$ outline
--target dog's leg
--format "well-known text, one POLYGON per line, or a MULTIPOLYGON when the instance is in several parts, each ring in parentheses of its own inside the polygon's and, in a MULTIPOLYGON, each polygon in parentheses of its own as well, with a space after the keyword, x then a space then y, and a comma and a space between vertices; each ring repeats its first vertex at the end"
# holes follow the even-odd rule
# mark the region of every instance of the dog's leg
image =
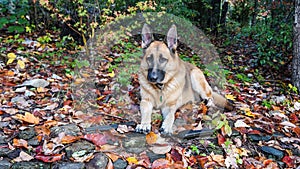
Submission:
POLYGON ((213 92, 205 77, 203 73, 200 69, 196 68, 194 68, 191 72, 191 81, 193 90, 198 93, 201 97, 203 99, 207 100, 207 106, 214 106, 213 98, 212 96, 213 92))
POLYGON ((153 106, 151 102, 146 100, 142 100, 140 104, 141 114, 141 124, 138 124, 136 128, 136 132, 144 133, 146 134, 150 132, 151 130, 151 116, 153 108, 153 106))
POLYGON ((163 121, 160 131, 164 134, 172 134, 173 132, 172 128, 175 118, 176 107, 174 104, 173 106, 169 106, 162 108, 162 113, 164 121, 163 121))

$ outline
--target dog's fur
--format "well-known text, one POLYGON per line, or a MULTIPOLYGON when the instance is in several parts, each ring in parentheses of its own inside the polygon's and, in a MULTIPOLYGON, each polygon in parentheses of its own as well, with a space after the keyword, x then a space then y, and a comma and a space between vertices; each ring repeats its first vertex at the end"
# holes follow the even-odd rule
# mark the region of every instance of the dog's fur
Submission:
POLYGON ((201 98, 206 100, 208 106, 216 105, 220 107, 224 107, 228 109, 232 109, 231 104, 222 96, 212 91, 212 89, 208 83, 202 71, 192 64, 182 61, 177 54, 176 50, 177 44, 177 33, 176 26, 172 25, 167 34, 167 44, 161 41, 154 41, 150 27, 146 23, 142 30, 142 46, 144 55, 141 62, 139 73, 139 78, 141 94, 141 98, 142 98, 140 106, 141 110, 141 123, 137 125, 136 130, 137 132, 148 133, 151 129, 151 115, 153 109, 160 109, 162 112, 164 120, 161 127, 161 132, 165 134, 172 134, 172 127, 175 119, 174 115, 177 109, 188 102, 199 101, 201 98))

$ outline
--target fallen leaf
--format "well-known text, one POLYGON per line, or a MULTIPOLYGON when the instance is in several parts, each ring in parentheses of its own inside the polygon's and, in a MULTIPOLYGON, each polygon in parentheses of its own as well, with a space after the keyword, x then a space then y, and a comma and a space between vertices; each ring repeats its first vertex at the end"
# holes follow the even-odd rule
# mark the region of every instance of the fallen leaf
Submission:
POLYGON ((45 87, 49 85, 49 82, 43 79, 31 79, 33 80, 28 80, 24 82, 20 85, 18 85, 18 87, 21 86, 19 87, 24 86, 32 86, 37 88, 40 87, 45 87))
POLYGON ((224 136, 222 136, 219 132, 217 135, 218 141, 218 145, 220 145, 220 146, 225 143, 226 140, 224 136))
POLYGON ((25 112, 25 115, 20 114, 16 114, 14 117, 22 121, 34 124, 39 124, 39 118, 34 116, 34 115, 28 112, 25 112))
POLYGON ((291 168, 292 168, 296 167, 294 165, 294 160, 292 159, 288 156, 284 156, 282 160, 282 162, 286 163, 287 166, 291 168))
POLYGON ((235 100, 236 97, 230 94, 228 94, 224 96, 229 100, 235 101, 236 99, 235 100))
POLYGON ((106 166, 106 169, 114 169, 114 167, 113 163, 111 159, 110 158, 106 166))
POLYGON ((151 145, 152 144, 156 143, 157 139, 157 134, 155 134, 155 133, 151 131, 151 132, 146 135, 146 142, 151 145))
POLYGON ((300 127, 296 126, 298 127, 293 128, 293 132, 297 134, 296 135, 300 138, 300 127))
POLYGON ((23 147, 27 149, 28 149, 28 145, 27 141, 22 139, 18 139, 14 138, 13 141, 13 146, 16 147, 23 147))
POLYGON ((39 154, 35 156, 35 159, 40 160, 44 162, 49 163, 56 162, 61 160, 64 154, 64 153, 60 154, 48 155, 39 154))
POLYGON ((153 146, 149 147, 149 148, 153 153, 158 154, 165 154, 169 152, 170 152, 171 148, 172 148, 171 145, 157 145, 153 146))
POLYGON ((15 73, 13 73, 15 72, 10 70, 5 73, 6 76, 10 76, 10 77, 14 76, 15 73))
POLYGON ((83 138, 94 143, 96 146, 100 146, 106 144, 107 142, 107 136, 103 134, 99 133, 91 133, 93 134, 88 134, 84 135, 84 137, 83 138))
POLYGON ((111 152, 106 152, 108 153, 104 153, 114 162, 117 161, 120 157, 121 156, 111 152))
POLYGON ((21 60, 18 60, 17 63, 18 66, 22 69, 26 68, 25 67, 25 63, 21 60))
POLYGON ((284 121, 284 122, 279 123, 284 126, 295 128, 296 126, 296 125, 288 121, 284 121))
POLYGON ((87 152, 86 150, 82 150, 80 151, 74 152, 72 155, 72 160, 75 162, 87 162, 94 158, 94 153, 87 153, 87 152))
POLYGON ((246 124, 243 120, 237 120, 234 124, 235 127, 250 127, 250 126, 246 124))
POLYGON ((165 159, 159 158, 161 159, 158 159, 153 162, 151 167, 153 168, 151 169, 158 169, 169 168, 169 161, 165 159))
POLYGON ((15 60, 16 56, 14 53, 9 53, 7 54, 8 62, 7 60, 7 65, 11 63, 15 60))
POLYGON ((68 135, 64 136, 61 140, 62 145, 63 144, 67 144, 72 143, 82 138, 81 136, 75 136, 68 135))
POLYGON ((12 160, 15 162, 28 161, 29 161, 35 158, 31 156, 30 155, 23 151, 21 151, 18 157, 12 160))
POLYGON ((125 160, 130 164, 138 164, 138 160, 134 157, 129 157, 125 160))
POLYGON ((107 75, 110 77, 113 78, 115 75, 114 71, 113 71, 107 75))

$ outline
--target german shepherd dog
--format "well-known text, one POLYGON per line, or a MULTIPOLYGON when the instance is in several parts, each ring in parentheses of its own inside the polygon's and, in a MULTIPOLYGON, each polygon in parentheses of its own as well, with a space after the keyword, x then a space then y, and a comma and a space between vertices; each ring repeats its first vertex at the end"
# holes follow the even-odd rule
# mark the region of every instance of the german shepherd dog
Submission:
POLYGON ((216 105, 231 110, 232 106, 224 97, 212 91, 212 89, 208 83, 202 71, 195 66, 180 59, 176 51, 177 43, 177 29, 175 25, 172 25, 167 34, 167 44, 161 41, 154 41, 152 32, 149 26, 145 24, 142 29, 142 40, 143 56, 140 67, 139 74, 140 90, 142 99, 140 104, 141 114, 141 123, 137 125, 136 130, 137 132, 146 133, 150 132, 151 128, 151 116, 153 108, 161 110, 164 119, 160 130, 163 134, 172 134, 172 128, 175 118, 175 113, 178 108, 191 101, 194 102, 204 98, 208 106, 212 106, 216 105))

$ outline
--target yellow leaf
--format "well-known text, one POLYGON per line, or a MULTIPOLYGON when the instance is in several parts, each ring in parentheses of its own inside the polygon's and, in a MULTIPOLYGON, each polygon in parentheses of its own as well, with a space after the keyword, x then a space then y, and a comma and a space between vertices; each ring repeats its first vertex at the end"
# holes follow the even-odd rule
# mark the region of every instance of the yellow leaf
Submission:
POLYGON ((138 160, 134 157, 129 157, 126 159, 129 164, 137 164, 138 162, 138 160))
POLYGON ((8 59, 7 64, 7 65, 13 62, 15 60, 13 59, 8 59))
POLYGON ((76 84, 77 85, 82 83, 85 82, 85 79, 81 78, 77 78, 77 80, 76 78, 74 84, 76 84))
POLYGON ((224 96, 229 100, 235 101, 235 99, 236 97, 230 94, 224 96))
POLYGON ((107 75, 110 76, 112 79, 115 75, 114 71, 113 71, 107 75))
POLYGON ((292 84, 288 84, 289 88, 293 88, 293 85, 292 84))
POLYGON ((25 68, 25 64, 22 60, 18 60, 17 64, 18 64, 21 69, 24 69, 25 68))
POLYGON ((13 53, 8 53, 7 56, 8 59, 15 59, 16 57, 17 56, 13 53))
POLYGON ((9 53, 7 54, 8 62, 7 60, 7 65, 11 63, 15 60, 16 56, 14 53, 9 53))

